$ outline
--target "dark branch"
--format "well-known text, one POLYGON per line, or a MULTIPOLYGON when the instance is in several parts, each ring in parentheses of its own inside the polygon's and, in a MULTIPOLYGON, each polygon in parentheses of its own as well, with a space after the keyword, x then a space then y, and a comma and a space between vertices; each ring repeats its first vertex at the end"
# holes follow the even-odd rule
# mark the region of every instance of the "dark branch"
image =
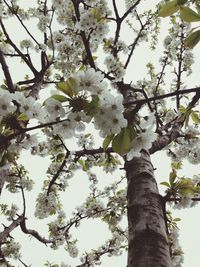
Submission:
POLYGON ((6 63, 4 55, 2 51, 1 50, 0 48, 0 61, 2 68, 2 69, 4 73, 8 88, 10 92, 10 93, 14 93, 15 92, 15 88, 10 74, 8 66, 6 63))
POLYGON ((36 230, 28 229, 27 229, 24 217, 23 219, 20 223, 21 230, 26 234, 32 235, 34 237, 39 241, 45 244, 52 243, 54 242, 51 240, 49 240, 41 236, 40 235, 36 230))

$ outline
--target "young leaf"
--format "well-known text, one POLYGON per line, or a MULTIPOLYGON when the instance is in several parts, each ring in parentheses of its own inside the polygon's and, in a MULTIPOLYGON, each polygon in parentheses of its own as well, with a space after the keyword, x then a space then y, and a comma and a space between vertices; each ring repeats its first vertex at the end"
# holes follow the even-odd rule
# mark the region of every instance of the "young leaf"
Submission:
POLYGON ((17 117, 18 122, 19 121, 25 121, 29 120, 29 119, 26 114, 22 113, 17 117))
POLYGON ((130 149, 132 144, 132 140, 131 136, 132 134, 130 128, 123 128, 120 133, 115 136, 112 142, 112 147, 115 152, 122 156, 127 153, 130 149))
POLYGON ((160 184, 170 188, 171 187, 169 183, 164 181, 165 182, 161 182, 160 184))
POLYGON ((112 135, 107 135, 104 140, 103 143, 103 145, 102 146, 104 150, 106 150, 110 143, 113 139, 114 138, 114 134, 110 134, 112 135))
POLYGON ((158 16, 165 17, 173 15, 173 14, 179 10, 179 6, 177 4, 177 0, 173 0, 175 1, 171 1, 167 2, 163 5, 161 7, 158 13, 158 16))
POLYGON ((60 102, 65 102, 70 100, 70 99, 62 95, 56 94, 57 95, 52 95, 51 98, 52 98, 59 101, 60 102))
POLYGON ((193 111, 191 114, 191 117, 193 121, 197 124, 200 124, 200 118, 197 113, 193 111))
POLYGON ((178 222, 176 221, 181 221, 181 219, 179 218, 174 218, 173 221, 178 222))
POLYGON ((172 172, 170 172, 170 178, 169 176, 170 185, 173 185, 175 180, 177 176, 177 173, 175 169, 172 169, 172 172))
POLYGON ((185 47, 192 48, 200 41, 200 30, 198 30, 192 33, 188 36, 186 38, 184 42, 185 47))
POLYGON ((85 164, 87 163, 83 160, 79 159, 78 162, 82 167, 83 172, 84 171, 87 171, 89 168, 88 164, 85 164))
POLYGON ((178 170, 182 168, 182 162, 176 161, 175 161, 171 163, 171 167, 174 169, 178 170))
POLYGON ((183 21, 188 22, 193 22, 200 21, 200 15, 188 7, 184 6, 180 6, 180 16, 183 21))
POLYGON ((181 105, 180 104, 179 111, 182 113, 186 113, 187 109, 187 108, 181 105))
POLYGON ((75 80, 76 79, 70 78, 66 81, 57 83, 56 85, 58 90, 59 90, 66 94, 70 97, 71 97, 75 94, 74 90, 75 84, 76 83, 75 80))

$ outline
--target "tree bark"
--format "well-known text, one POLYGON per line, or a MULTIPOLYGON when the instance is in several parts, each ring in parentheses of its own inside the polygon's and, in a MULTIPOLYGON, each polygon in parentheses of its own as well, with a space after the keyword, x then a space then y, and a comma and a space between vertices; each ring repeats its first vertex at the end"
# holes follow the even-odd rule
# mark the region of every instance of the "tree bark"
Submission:
POLYGON ((133 158, 130 162, 126 162, 125 166, 128 182, 127 201, 128 199, 128 221, 129 233, 128 256, 128 267, 171 267, 170 251, 167 239, 167 231, 161 195, 159 194, 153 170, 153 166, 150 159, 149 153, 143 150, 141 158, 133 158))

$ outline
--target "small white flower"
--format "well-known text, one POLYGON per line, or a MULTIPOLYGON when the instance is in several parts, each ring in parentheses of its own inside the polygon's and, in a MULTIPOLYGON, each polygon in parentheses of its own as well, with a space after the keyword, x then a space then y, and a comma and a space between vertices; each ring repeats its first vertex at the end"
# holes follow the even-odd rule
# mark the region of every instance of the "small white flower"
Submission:
POLYGON ((20 112, 24 113, 29 119, 32 118, 33 118, 33 108, 35 103, 35 99, 32 97, 23 97, 19 100, 18 101, 20 104, 20 112))
POLYGON ((16 105, 15 107, 13 103, 12 102, 12 98, 11 94, 5 91, 6 92, 0 92, 0 118, 2 115, 2 117, 6 115, 15 111, 16 109, 16 105))
POLYGON ((157 138, 157 134, 153 132, 151 128, 148 128, 147 131, 140 133, 133 141, 133 147, 127 154, 127 161, 132 160, 133 157, 140 157, 140 151, 143 149, 147 150, 151 148, 152 144, 156 139, 157 138))
POLYGON ((59 101, 52 98, 50 98, 45 101, 45 106, 47 110, 50 114, 52 120, 56 119, 58 117, 64 117, 65 115, 65 111, 62 105, 59 101))
POLYGON ((100 72, 96 72, 93 68, 91 68, 85 71, 80 71, 74 76, 76 80, 77 84, 76 89, 78 92, 82 90, 91 91, 89 92, 95 93, 97 90, 98 92, 100 87, 102 91, 103 90, 101 87, 101 83, 104 77, 103 76, 100 72))

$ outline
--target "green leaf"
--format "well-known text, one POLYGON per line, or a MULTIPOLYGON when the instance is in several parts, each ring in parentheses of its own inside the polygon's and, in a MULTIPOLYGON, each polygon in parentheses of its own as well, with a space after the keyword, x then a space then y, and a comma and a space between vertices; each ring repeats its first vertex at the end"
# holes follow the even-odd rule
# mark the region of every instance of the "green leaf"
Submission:
POLYGON ((191 117, 193 121, 197 124, 200 124, 200 118, 197 113, 193 111, 191 114, 191 117))
POLYGON ((26 114, 22 113, 17 117, 18 122, 19 121, 28 121, 29 119, 26 114))
POLYGON ((177 222, 182 220, 179 218, 175 218, 174 217, 173 221, 177 222))
POLYGON ((167 182, 161 182, 160 184, 170 188, 171 187, 169 183, 167 182))
POLYGON ((183 189, 179 189, 178 193, 179 191, 179 195, 180 194, 183 196, 191 195, 193 192, 193 190, 189 188, 185 188, 183 189))
POLYGON ((174 169, 178 170, 182 168, 182 162, 176 161, 175 161, 171 163, 171 167, 174 169))
POLYGON ((120 133, 116 135, 112 141, 112 147, 115 152, 122 156, 127 153, 130 149, 132 145, 132 136, 131 129, 129 128, 123 128, 120 133))
POLYGON ((104 150, 106 150, 110 143, 113 139, 114 138, 114 134, 110 134, 112 135, 107 135, 104 140, 103 143, 103 145, 102 146, 104 150))
POLYGON ((200 40, 200 30, 198 30, 188 35, 184 41, 184 46, 189 48, 193 48, 200 40))
POLYGON ((79 159, 78 162, 82 167, 83 172, 84 171, 88 171, 89 167, 87 163, 86 165, 86 162, 83 160, 79 159))
POLYGON ((184 6, 180 6, 180 16, 183 21, 188 22, 193 22, 200 21, 200 15, 188 7, 184 6))
POLYGON ((70 100, 70 99, 62 95, 56 94, 57 95, 53 95, 50 97, 60 102, 65 102, 70 100))
POLYGON ((177 176, 176 170, 174 168, 171 173, 170 171, 170 175, 169 179, 170 185, 173 185, 175 180, 177 176))
POLYGON ((188 108, 183 107, 185 106, 180 105, 179 110, 181 113, 186 113, 187 109, 188 108))
POLYGON ((173 0, 175 1, 170 1, 161 6, 161 7, 158 13, 158 16, 163 17, 171 16, 172 15, 179 10, 179 6, 177 4, 177 0, 173 0))
POLYGON ((191 180, 184 178, 185 179, 181 179, 176 185, 176 189, 177 188, 179 193, 183 195, 192 194, 193 192, 194 186, 192 182, 191 181, 191 180))
POLYGON ((70 97, 74 96, 75 94, 74 88, 76 83, 75 78, 74 80, 71 76, 67 81, 57 83, 56 85, 57 89, 68 95, 70 97))

